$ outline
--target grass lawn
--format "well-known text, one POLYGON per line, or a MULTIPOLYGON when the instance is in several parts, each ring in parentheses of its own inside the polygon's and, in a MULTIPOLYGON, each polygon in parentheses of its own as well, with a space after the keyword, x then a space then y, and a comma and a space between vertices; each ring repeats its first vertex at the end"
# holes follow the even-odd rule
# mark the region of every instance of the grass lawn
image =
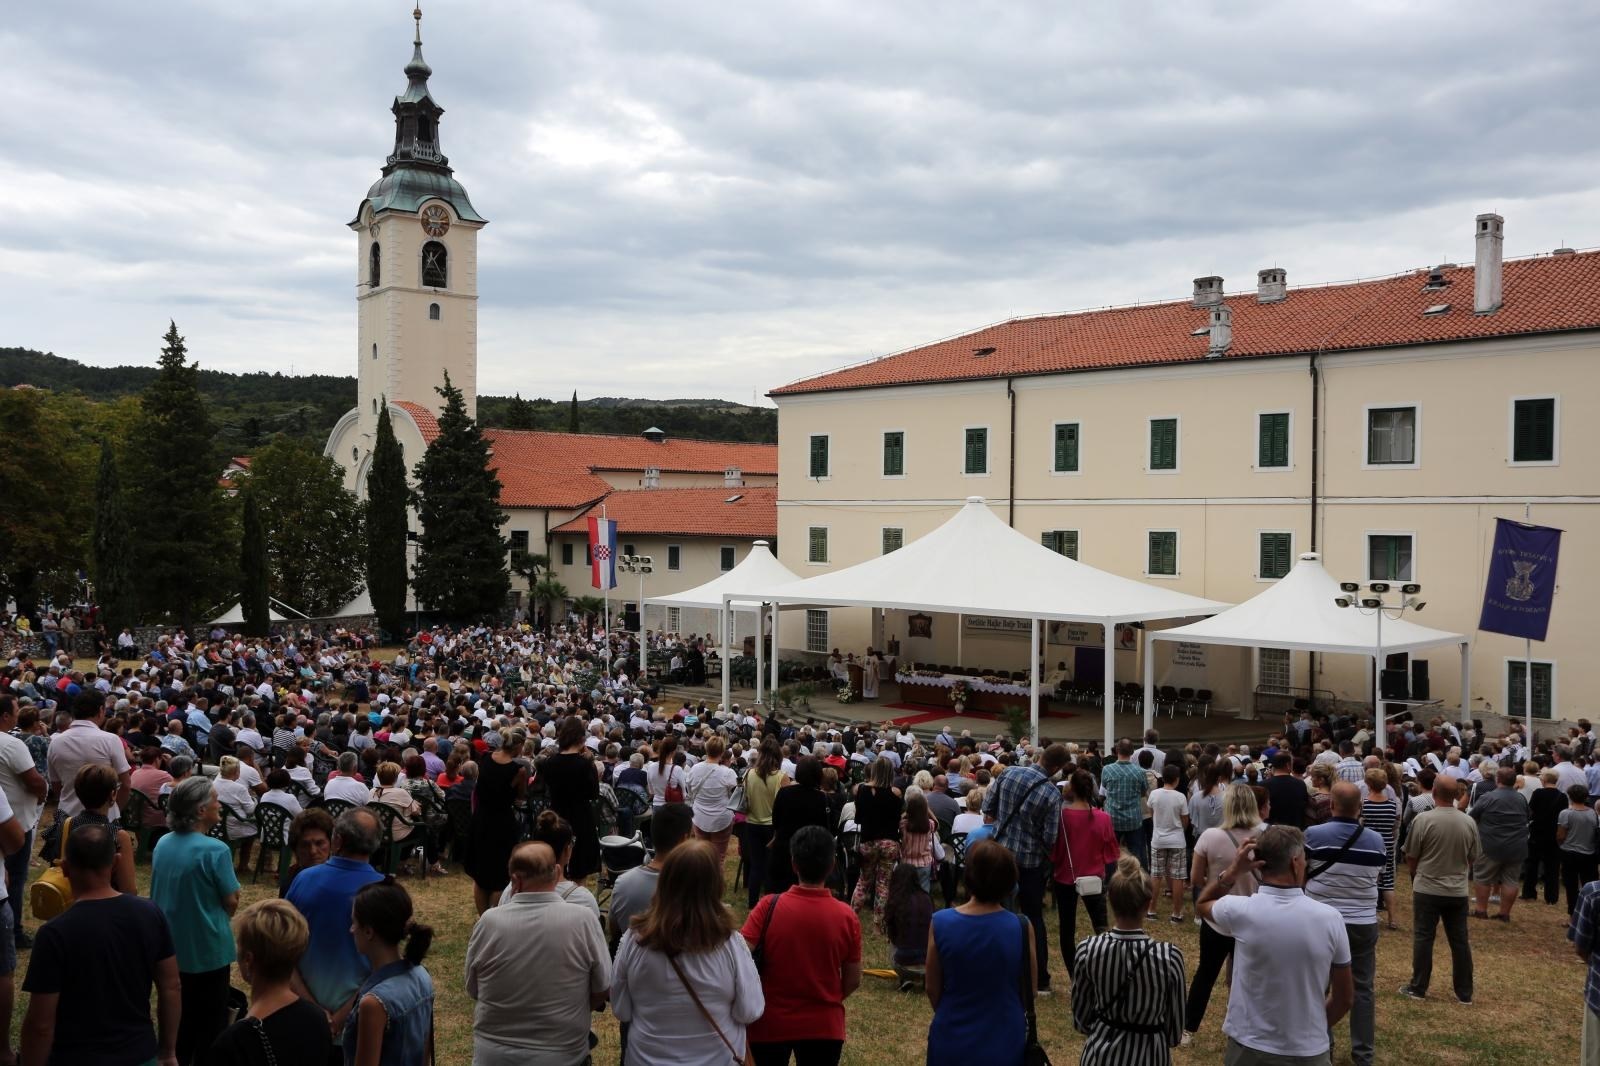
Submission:
MULTIPOLYGON (((1436 946, 1433 986, 1427 1003, 1402 999, 1395 991, 1410 976, 1409 887, 1401 871, 1401 933, 1384 932, 1379 946, 1377 993, 1378 1061, 1446 1066, 1467 1062, 1538 1066, 1577 1058, 1584 970, 1565 940, 1565 907, 1518 902, 1511 925, 1473 920, 1470 931, 1475 961, 1475 1004, 1459 1006, 1449 991, 1449 954, 1441 931, 1436 946)), ((470 882, 458 871, 445 878, 403 878, 417 906, 417 918, 434 926, 437 936, 427 965, 437 984, 438 1062, 452 1065, 470 1063, 472 1006, 461 980, 466 944, 474 919, 470 882)), ((843 1062, 865 1066, 920 1061, 931 1012, 924 996, 898 993, 890 981, 869 977, 847 1003, 850 1031, 843 1062)), ((1057 1066, 1077 1062, 1082 1040, 1071 1027, 1068 985, 1059 955, 1054 912, 1047 910, 1056 996, 1038 1001, 1041 1039, 1057 1066)), ((1225 1043, 1221 1031, 1228 991, 1220 981, 1203 1027, 1190 1049, 1174 1050, 1176 1063, 1220 1063, 1225 1043)), ((1191 971, 1198 958, 1198 931, 1191 921, 1178 927, 1162 918, 1153 934, 1180 944, 1191 971)), ((600 1043, 594 1062, 609 1066, 617 1061, 616 1021, 607 1013, 593 1017, 600 1043)), ((887 943, 868 932, 864 942, 865 966, 888 968, 887 943)), ((17 1005, 12 1028, 14 1047, 28 996, 19 991, 27 954, 19 960, 17 1005)), ((245 903, 275 894, 265 873, 261 885, 244 881, 245 903)), ((1347 1029, 1341 1027, 1333 1061, 1348 1062, 1347 1029)), ((743 890, 729 901, 743 914, 743 890)), ((141 888, 148 887, 148 866, 140 865, 141 888)), ((1080 914, 1081 929, 1087 934, 1087 920, 1080 914)))

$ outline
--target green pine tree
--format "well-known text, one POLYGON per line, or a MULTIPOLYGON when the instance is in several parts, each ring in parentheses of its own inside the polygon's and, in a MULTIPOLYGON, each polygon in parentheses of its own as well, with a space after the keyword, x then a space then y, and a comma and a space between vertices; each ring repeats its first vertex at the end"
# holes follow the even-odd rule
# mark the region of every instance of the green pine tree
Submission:
POLYGON ((272 597, 311 618, 332 615, 358 592, 362 584, 361 566, 365 553, 360 504, 355 494, 343 487, 343 472, 336 462, 303 438, 281 435, 254 455, 244 492, 257 501, 264 528, 272 597))
POLYGON ((130 538, 138 554, 134 595, 146 621, 163 620, 193 628, 200 612, 227 599, 227 590, 234 587, 235 536, 220 482, 222 463, 215 446, 217 428, 199 388, 199 366, 188 361, 185 343, 173 322, 165 336, 156 379, 142 392, 139 415, 128 436, 125 468, 130 538))
POLYGON ((129 533, 122 488, 114 451, 110 441, 102 441, 95 491, 95 507, 92 532, 92 554, 95 597, 102 610, 102 616, 108 632, 115 633, 122 627, 135 625, 139 621, 137 606, 134 599, 136 562, 129 533))
POLYGON ((88 479, 80 481, 74 474, 69 452, 70 432, 49 409, 49 395, 39 390, 19 390, 0 387, 0 604, 13 596, 22 614, 34 615, 40 598, 52 594, 60 583, 53 575, 71 572, 83 564, 86 546, 83 535, 90 521, 78 505, 87 503, 88 479))
POLYGON ((422 528, 419 553, 414 578, 416 596, 422 604, 454 621, 478 620, 503 613, 510 587, 506 543, 499 531, 506 518, 499 505, 501 482, 489 465, 489 447, 478 425, 467 415, 462 392, 451 384, 448 373, 438 391, 445 403, 438 419, 440 431, 415 468, 416 486, 414 498, 422 528))
POLYGON ((531 430, 537 428, 536 416, 531 402, 523 398, 517 392, 508 403, 502 422, 505 428, 524 430, 531 430))
POLYGON ((576 434, 580 432, 580 423, 577 393, 574 389, 571 400, 569 418, 568 432, 576 434))
POLYGON ((381 628, 396 638, 404 630, 407 581, 406 559, 407 509, 409 504, 403 453, 395 436, 386 401, 381 404, 373 455, 366 482, 365 520, 367 539, 365 574, 370 598, 381 628))
POLYGON ((266 526, 262 519, 261 505, 256 493, 247 487, 244 493, 240 563, 243 585, 241 600, 244 634, 263 637, 268 634, 270 623, 269 585, 270 569, 266 526))

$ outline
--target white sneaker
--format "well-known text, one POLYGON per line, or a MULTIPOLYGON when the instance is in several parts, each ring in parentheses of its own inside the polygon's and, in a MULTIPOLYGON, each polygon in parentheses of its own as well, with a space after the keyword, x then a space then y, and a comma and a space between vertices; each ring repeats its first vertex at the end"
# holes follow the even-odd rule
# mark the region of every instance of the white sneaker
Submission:
POLYGON ((1180 1047, 1189 1047, 1193 1042, 1194 1034, 1188 1031, 1182 1031, 1180 1042, 1180 1047))

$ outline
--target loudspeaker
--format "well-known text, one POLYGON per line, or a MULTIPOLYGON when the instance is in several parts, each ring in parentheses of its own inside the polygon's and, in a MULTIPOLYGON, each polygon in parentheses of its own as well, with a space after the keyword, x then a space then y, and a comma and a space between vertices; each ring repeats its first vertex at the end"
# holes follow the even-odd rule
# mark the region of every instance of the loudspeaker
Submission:
POLYGON ((630 631, 638 631, 640 627, 640 617, 637 611, 624 611, 624 628, 630 631))
POLYGON ((1408 699, 1408 676, 1406 670, 1396 670, 1384 669, 1380 675, 1380 696, 1386 700, 1403 700, 1408 699))
POLYGON ((1385 656, 1385 669, 1403 671, 1407 669, 1409 656, 1408 653, 1392 653, 1385 656))
POLYGON ((1428 660, 1412 660, 1411 665, 1411 698, 1415 700, 1430 700, 1430 691, 1428 665, 1428 660))

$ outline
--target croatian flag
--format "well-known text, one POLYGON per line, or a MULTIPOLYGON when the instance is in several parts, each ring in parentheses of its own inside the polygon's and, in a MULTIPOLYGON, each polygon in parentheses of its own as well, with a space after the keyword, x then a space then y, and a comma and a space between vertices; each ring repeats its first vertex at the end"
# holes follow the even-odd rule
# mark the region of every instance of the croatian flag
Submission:
POLYGON ((617 587, 616 570, 617 540, 617 521, 591 516, 588 521, 592 576, 592 587, 599 589, 609 589, 617 587))

